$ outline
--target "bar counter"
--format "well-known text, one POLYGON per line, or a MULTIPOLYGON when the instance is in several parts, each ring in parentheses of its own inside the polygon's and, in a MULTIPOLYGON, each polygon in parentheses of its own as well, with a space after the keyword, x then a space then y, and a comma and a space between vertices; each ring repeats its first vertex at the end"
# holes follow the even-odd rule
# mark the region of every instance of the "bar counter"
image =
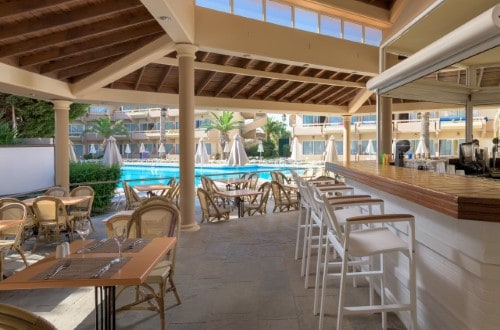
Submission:
MULTIPOLYGON (((387 165, 378 165, 374 160, 348 163, 326 163, 325 168, 345 177, 346 184, 353 187, 356 194, 369 194, 376 198, 384 199, 385 213, 409 213, 414 215, 416 220, 417 302, 417 320, 419 329, 433 330, 454 329, 500 329, 500 223, 500 182, 490 179, 449 175, 387 165)), ((384 257, 385 268, 387 272, 385 279, 387 296, 406 301, 408 293, 407 261, 396 254, 390 254, 384 257)), ((408 236, 404 229, 396 224, 390 228, 405 240, 408 236)), ((407 313, 399 313, 399 317, 407 326, 409 322, 407 313)))
POLYGON ((500 180, 469 176, 461 176, 444 174, 388 165, 380 165, 373 161, 360 161, 347 164, 337 163, 329 163, 325 165, 326 169, 345 177, 359 182, 448 215, 458 219, 500 222, 500 180))

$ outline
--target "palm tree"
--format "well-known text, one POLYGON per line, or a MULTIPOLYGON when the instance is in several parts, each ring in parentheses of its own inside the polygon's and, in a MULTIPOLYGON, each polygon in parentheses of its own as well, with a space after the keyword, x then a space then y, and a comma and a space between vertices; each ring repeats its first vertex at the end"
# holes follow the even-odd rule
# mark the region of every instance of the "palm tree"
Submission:
POLYGON ((239 120, 234 120, 234 112, 224 111, 219 115, 216 113, 212 112, 211 115, 213 118, 209 120, 208 124, 201 126, 205 128, 205 132, 212 130, 218 130, 220 133, 220 143, 224 149, 226 143, 230 141, 228 133, 232 130, 239 128, 242 125, 243 121, 239 120))
POLYGON ((285 125, 281 122, 273 118, 268 117, 267 120, 266 124, 262 127, 266 135, 266 138, 268 142, 277 142, 278 140, 286 129, 285 125))
POLYGON ((121 120, 112 123, 110 117, 106 117, 104 118, 100 118, 92 121, 87 124, 87 127, 84 133, 88 133, 89 132, 93 133, 97 133, 101 135, 106 139, 113 135, 128 135, 128 130, 121 120))

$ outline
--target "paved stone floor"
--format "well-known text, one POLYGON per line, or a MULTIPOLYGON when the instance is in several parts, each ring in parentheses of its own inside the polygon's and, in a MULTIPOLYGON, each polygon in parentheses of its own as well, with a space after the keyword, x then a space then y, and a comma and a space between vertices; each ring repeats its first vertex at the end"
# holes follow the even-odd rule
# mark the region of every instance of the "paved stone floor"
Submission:
MULTIPOLYGON (((182 232, 180 237, 175 279, 182 301, 182 305, 174 306, 175 299, 171 293, 167 297, 167 329, 227 329, 248 330, 281 329, 287 330, 300 329, 318 329, 318 317, 312 314, 313 292, 313 277, 309 289, 304 289, 304 282, 300 275, 300 261, 294 260, 297 211, 234 219, 223 223, 202 224, 200 230, 195 232, 182 232)), ((0 301, 22 307, 41 315, 50 321, 60 329, 94 329, 94 288, 76 289, 59 289, 0 291, 0 301)), ((159 329, 159 314, 150 311, 126 311, 117 314, 117 329, 159 329)), ((379 315, 346 317, 345 329, 377 329, 381 327, 379 315)), ((325 329, 334 329, 336 320, 334 314, 337 296, 338 282, 328 282, 327 311, 325 329)), ((349 287, 348 301, 367 301, 367 287, 361 283, 357 288, 349 287)), ((34 254, 27 252, 30 263, 55 250, 54 246, 41 246, 34 254)), ((23 266, 14 253, 6 258, 7 274, 23 266)), ((405 329, 400 321, 393 315, 389 315, 389 329, 405 329)), ((90 238, 105 237, 104 227, 100 222, 100 218, 96 218, 97 230, 90 238)), ((120 296, 116 304, 126 300, 128 296, 120 296)), ((26 249, 30 247, 28 241, 26 249)))

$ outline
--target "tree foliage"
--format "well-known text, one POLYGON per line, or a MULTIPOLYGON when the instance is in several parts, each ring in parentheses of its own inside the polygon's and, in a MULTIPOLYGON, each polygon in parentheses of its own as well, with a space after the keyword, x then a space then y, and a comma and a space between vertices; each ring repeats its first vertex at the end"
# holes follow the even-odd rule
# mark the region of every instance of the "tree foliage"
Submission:
POLYGON ((106 139, 114 135, 128 135, 128 129, 121 120, 114 122, 111 121, 110 117, 106 117, 104 118, 100 118, 90 122, 87 124, 87 128, 85 132, 90 132, 97 133, 101 135, 106 139))
POLYGON ((4 114, 0 112, 0 145, 6 145, 15 144, 17 130, 11 127, 11 124, 4 119, 3 120, 4 114))
POLYGON ((226 143, 230 141, 228 133, 232 130, 239 128, 243 122, 238 120, 234 120, 234 112, 224 111, 219 115, 213 112, 211 114, 212 118, 209 120, 208 124, 201 126, 205 128, 205 132, 212 130, 218 130, 220 133, 220 139, 221 145, 225 145, 226 143))
MULTIPOLYGON (((55 126, 53 104, 46 101, 13 95, 5 94, 0 94, 0 112, 4 113, 6 118, 10 121, 15 117, 18 138, 49 138, 54 136, 55 132, 55 126)), ((70 106, 69 117, 70 122, 86 114, 89 104, 84 104, 74 103, 70 106)))

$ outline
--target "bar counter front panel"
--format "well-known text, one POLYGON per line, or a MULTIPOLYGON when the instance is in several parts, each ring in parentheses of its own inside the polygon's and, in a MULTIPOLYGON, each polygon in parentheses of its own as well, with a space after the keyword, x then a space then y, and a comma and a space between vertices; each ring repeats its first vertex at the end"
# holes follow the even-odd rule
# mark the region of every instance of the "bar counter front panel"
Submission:
MULTIPOLYGON (((418 323, 420 329, 500 329, 500 222, 500 186, 500 182, 490 179, 449 175, 379 164, 373 161, 347 163, 326 163, 325 168, 344 177, 347 184, 355 188, 356 193, 365 193, 384 199, 386 213, 409 213, 416 216, 416 228, 418 323)), ((383 259, 389 272, 386 278, 388 296, 406 299, 408 275, 405 269, 406 258, 393 254, 383 259)), ((407 235, 403 227, 395 226, 394 230, 406 240, 407 235)), ((399 315, 405 324, 410 324, 406 313, 399 315)))

